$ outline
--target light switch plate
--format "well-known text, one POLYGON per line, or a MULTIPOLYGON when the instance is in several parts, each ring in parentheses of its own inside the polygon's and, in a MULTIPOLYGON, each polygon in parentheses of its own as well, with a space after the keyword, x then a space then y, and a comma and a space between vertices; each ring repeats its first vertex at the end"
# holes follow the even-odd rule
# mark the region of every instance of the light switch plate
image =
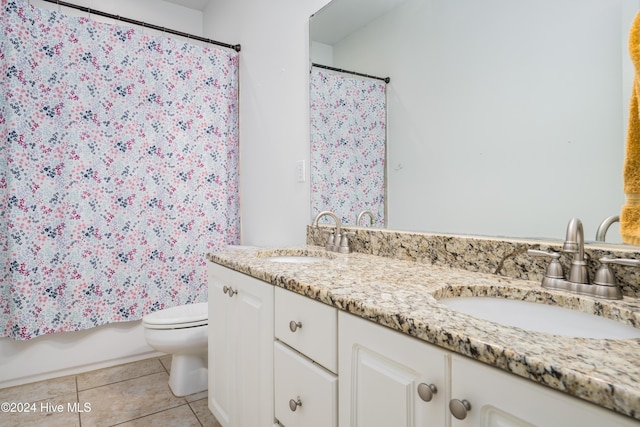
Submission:
POLYGON ((306 181, 306 173, 305 160, 300 160, 296 162, 296 177, 298 182, 302 183, 306 181))

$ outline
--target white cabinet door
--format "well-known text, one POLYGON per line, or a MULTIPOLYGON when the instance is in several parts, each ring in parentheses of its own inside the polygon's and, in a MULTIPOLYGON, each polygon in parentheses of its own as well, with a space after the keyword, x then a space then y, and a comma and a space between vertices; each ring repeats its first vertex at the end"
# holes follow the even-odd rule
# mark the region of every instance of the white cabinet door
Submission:
POLYGON ((339 312, 339 419, 341 427, 416 427, 445 426, 446 413, 445 408, 447 402, 449 359, 448 353, 413 338, 349 314, 339 312), (420 396, 419 387, 424 399, 420 396))
POLYGON ((273 286, 245 275, 212 263, 208 263, 209 275, 209 407, 223 427, 271 427, 274 421, 273 406, 273 286))
POLYGON ((209 310, 208 371, 208 388, 209 408, 223 427, 231 426, 235 389, 234 384, 235 380, 233 371, 235 347, 231 329, 234 322, 230 299, 223 290, 223 286, 228 286, 228 281, 216 277, 215 270, 212 263, 208 263, 209 271, 209 280, 208 298, 209 310))
POLYGON ((337 427, 338 383, 338 377, 281 343, 277 342, 274 346, 275 398, 275 416, 284 427, 337 427))
POLYGON ((500 370, 454 354, 452 358, 452 388, 451 397, 460 401, 466 400, 470 406, 465 419, 460 420, 452 416, 451 427, 566 427, 570 426, 591 427, 638 427, 640 422, 554 390, 500 370))

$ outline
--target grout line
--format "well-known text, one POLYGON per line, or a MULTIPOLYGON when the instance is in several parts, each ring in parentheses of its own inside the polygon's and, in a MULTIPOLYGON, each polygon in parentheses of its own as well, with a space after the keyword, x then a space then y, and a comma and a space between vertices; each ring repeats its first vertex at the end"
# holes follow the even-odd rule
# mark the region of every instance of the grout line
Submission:
MULTIPOLYGON (((138 420, 155 415, 161 413, 175 409, 185 405, 189 405, 188 404, 185 400, 185 403, 172 407, 168 408, 155 412, 147 414, 144 415, 139 417, 130 419, 125 421, 123 421, 117 424, 114 424, 110 427, 113 427, 131 422, 132 421, 138 420)), ((197 420, 197 416, 196 414, 196 418, 197 420)), ((200 422, 199 419, 198 422, 200 422)))
MULTIPOLYGON (((76 396, 76 402, 80 403, 79 396, 78 383, 78 379, 77 375, 75 375, 74 380, 75 380, 76 396)), ((81 413, 79 412, 77 413, 78 421, 78 426, 81 427, 82 427, 82 422, 81 413)))
MULTIPOLYGON (((147 376, 165 373, 170 374, 167 370, 159 359, 160 358, 155 358, 161 367, 161 371, 138 375, 134 376, 111 382, 91 387, 85 389, 79 390, 77 384, 77 375, 76 378, 76 388, 78 392, 83 392, 110 385, 120 383, 126 381, 133 380, 146 377, 147 376)), ((131 364, 127 363, 122 365, 118 365, 108 368, 104 368, 92 371, 86 372, 82 374, 90 374, 94 372, 100 371, 104 369, 111 369, 120 367, 131 364)), ((138 363, 136 362, 130 362, 133 363, 138 363)))
POLYGON ((161 372, 155 372, 147 374, 126 378, 119 380, 95 386, 81 390, 80 392, 83 392, 117 384, 124 382, 129 381, 140 379, 149 376, 166 373, 167 372, 163 372, 159 371, 161 372))
POLYGON ((189 408, 194 415, 196 419, 200 425, 202 427, 204 427, 204 425, 191 405, 193 402, 189 402, 187 403, 189 407, 189 408))
MULTIPOLYGON (((158 357, 157 359, 160 364, 163 368, 167 374, 170 374, 170 372, 168 368, 162 363, 161 359, 167 356, 161 356, 163 357, 158 357)), ((171 358, 170 361, 169 363, 171 363, 171 358)))

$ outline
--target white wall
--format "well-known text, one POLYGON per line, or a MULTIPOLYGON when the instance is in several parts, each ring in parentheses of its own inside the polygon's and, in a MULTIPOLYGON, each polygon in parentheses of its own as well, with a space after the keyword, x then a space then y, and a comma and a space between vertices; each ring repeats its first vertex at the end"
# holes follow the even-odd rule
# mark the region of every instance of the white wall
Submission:
POLYGON ((328 0, 280 0, 268 1, 246 0, 213 0, 204 13, 204 36, 231 43, 240 43, 242 47, 240 58, 240 166, 242 225, 243 244, 258 245, 282 245, 303 244, 305 240, 305 227, 311 222, 308 174, 309 150, 309 127, 308 98, 309 64, 308 19, 311 14, 326 4, 328 0), (295 166, 297 160, 305 160, 307 167, 306 183, 296 181, 295 166))
POLYGON ((320 64, 322 65, 333 66, 333 46, 318 42, 311 41, 311 46, 310 59, 312 63, 320 64))
MULTIPOLYGON (((114 365, 147 357, 157 354, 145 343, 141 321, 112 324, 84 331, 54 334, 37 338, 27 341, 17 341, 7 338, 0 338, 0 388, 114 365)), ((109 0, 73 0, 75 4, 115 14, 196 35, 202 35, 202 12, 156 0, 109 0)), ((31 0, 32 5, 53 10, 57 9, 57 5, 36 0, 31 0)), ((62 7, 61 11, 66 14, 76 16, 87 16, 83 13, 62 7)), ((106 19, 94 16, 95 20, 111 21, 106 19)))

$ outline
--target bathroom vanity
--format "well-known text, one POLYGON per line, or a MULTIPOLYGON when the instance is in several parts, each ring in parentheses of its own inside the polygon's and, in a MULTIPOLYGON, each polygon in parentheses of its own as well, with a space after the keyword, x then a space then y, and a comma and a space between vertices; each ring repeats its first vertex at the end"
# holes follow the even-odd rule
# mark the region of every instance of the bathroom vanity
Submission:
POLYGON ((596 313, 636 325, 640 323, 640 303, 636 297, 610 303, 544 290, 538 282, 358 253, 335 254, 316 246, 286 249, 233 248, 207 255, 210 280, 209 407, 224 427, 283 426, 510 426, 640 426, 640 339, 599 339, 558 336, 511 327, 456 312, 437 302, 440 298, 464 295, 497 296, 568 306, 576 310, 596 313))

